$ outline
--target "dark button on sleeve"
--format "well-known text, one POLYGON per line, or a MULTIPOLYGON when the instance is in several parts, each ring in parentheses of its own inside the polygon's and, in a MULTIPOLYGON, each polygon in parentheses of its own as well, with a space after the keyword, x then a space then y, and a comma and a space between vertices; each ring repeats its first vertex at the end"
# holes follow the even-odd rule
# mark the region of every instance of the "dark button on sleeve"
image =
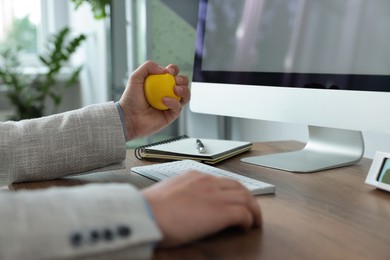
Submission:
POLYGON ((113 230, 108 229, 104 229, 103 232, 103 238, 108 241, 110 241, 114 239, 114 235, 112 231, 113 230))
POLYGON ((130 236, 131 235, 131 231, 130 227, 129 227, 125 225, 120 225, 117 230, 119 237, 125 238, 130 236))
POLYGON ((77 247, 81 246, 81 245, 83 241, 81 233, 76 232, 76 233, 71 234, 70 238, 70 242, 72 246, 77 247))
POLYGON ((98 231, 97 230, 93 230, 90 232, 90 236, 89 237, 91 242, 93 243, 97 242, 100 238, 100 235, 98 231))

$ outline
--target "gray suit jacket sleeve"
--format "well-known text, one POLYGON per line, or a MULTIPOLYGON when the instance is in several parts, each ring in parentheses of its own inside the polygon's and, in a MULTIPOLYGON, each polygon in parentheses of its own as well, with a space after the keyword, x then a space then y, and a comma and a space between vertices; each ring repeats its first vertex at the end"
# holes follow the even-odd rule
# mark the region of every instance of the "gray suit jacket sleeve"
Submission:
MULTIPOLYGON (((72 188, 57 188, 34 191, 10 192, 0 192, 0 259, 116 259, 142 259, 150 257, 153 242, 160 239, 161 235, 148 210, 141 194, 128 184, 95 184, 72 188)), ((0 186, 14 182, 52 179, 101 167, 123 161, 125 157, 125 141, 122 126, 114 103, 110 102, 56 115, 25 121, 0 123, 0 186)))
POLYGON ((142 195, 132 187, 126 184, 90 184, 83 186, 64 188, 53 188, 35 191, 0 192, 0 260, 45 259, 147 259, 151 257, 153 242, 160 239, 160 233, 150 216, 142 195))
POLYGON ((54 179, 71 174, 83 172, 123 161, 126 155, 125 142, 122 125, 116 108, 113 102, 108 102, 64 113, 41 118, 16 122, 11 121, 0 124, 0 186, 16 182, 54 179))

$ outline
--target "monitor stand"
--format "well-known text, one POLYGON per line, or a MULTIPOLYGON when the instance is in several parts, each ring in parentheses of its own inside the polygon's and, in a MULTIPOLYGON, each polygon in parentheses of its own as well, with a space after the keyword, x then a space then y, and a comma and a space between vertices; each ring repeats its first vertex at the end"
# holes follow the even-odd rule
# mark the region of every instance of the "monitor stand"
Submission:
POLYGON ((362 134, 360 131, 347 130, 313 126, 308 126, 309 134, 309 139, 306 145, 302 150, 266 155, 252 157, 242 158, 241 161, 252 164, 298 173, 307 173, 345 166, 352 165, 360 161, 364 152, 364 142, 362 134))

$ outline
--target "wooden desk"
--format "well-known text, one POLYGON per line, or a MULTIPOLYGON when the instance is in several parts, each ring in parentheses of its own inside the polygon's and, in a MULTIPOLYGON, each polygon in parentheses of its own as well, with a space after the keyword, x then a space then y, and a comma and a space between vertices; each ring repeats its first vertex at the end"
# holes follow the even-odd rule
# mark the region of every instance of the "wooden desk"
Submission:
MULTIPOLYGON (((155 251, 154 259, 377 259, 390 259, 390 193, 379 190, 364 183, 372 160, 365 159, 353 166, 309 174, 297 174, 260 167, 241 163, 238 156, 222 163, 217 166, 276 185, 276 194, 257 196, 263 212, 264 225, 262 230, 256 229, 247 232, 231 229, 193 244, 176 249, 155 251)), ((129 172, 131 166, 147 164, 134 158, 133 151, 128 151, 127 170, 91 174, 82 176, 71 177, 58 180, 33 183, 23 183, 10 186, 14 190, 25 188, 32 189, 53 186, 70 186, 93 182, 130 182, 141 188, 154 182, 129 172)), ((302 147, 302 143, 292 142, 257 143, 251 152, 245 153, 241 157, 284 151, 294 150, 302 147)))

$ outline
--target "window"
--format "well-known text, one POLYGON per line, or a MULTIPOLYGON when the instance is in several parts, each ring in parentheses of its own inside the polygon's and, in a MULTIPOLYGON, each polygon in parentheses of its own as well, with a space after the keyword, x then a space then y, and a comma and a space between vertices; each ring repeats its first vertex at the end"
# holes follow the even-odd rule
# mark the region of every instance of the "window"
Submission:
POLYGON ((37 46, 38 36, 37 29, 41 22, 40 0, 32 0, 28 1, 22 0, 0 0, 0 42, 3 47, 19 46, 27 53, 37 53, 37 46))
POLYGON ((13 47, 17 47, 21 48, 20 57, 22 64, 26 67, 36 66, 40 64, 37 57, 43 51, 45 42, 49 35, 60 30, 64 26, 68 24, 68 14, 69 0, 0 0, 0 50, 6 48, 13 47))
POLYGON ((37 54, 39 49, 39 30, 41 27, 41 0, 0 0, 0 41, 1 49, 16 47, 21 48, 21 53, 25 59, 26 59, 33 54, 37 54))

